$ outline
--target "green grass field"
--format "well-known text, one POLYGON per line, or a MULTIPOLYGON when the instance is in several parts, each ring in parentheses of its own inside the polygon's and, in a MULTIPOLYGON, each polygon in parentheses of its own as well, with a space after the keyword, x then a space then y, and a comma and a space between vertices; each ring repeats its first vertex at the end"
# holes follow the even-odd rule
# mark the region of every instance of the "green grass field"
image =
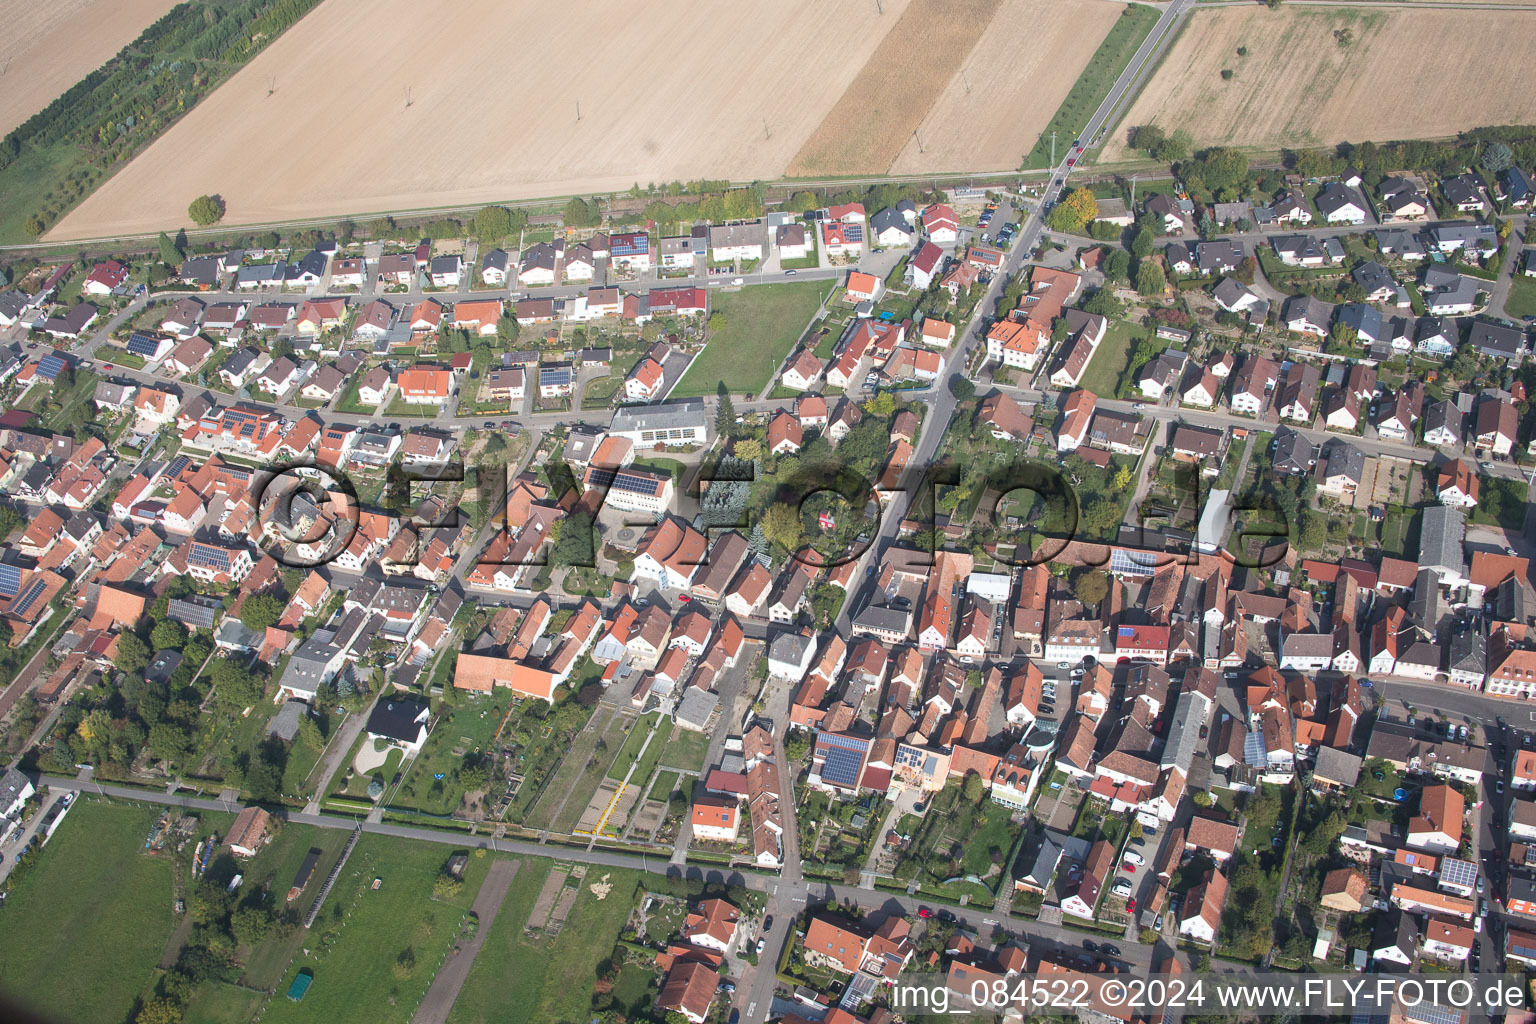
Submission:
POLYGON ((702 768, 708 745, 708 737, 704 734, 684 729, 678 725, 663 749, 661 763, 663 767, 678 769, 685 771, 698 771, 702 768))
POLYGON ((419 810, 434 814, 448 814, 458 808, 464 795, 462 787, 454 777, 454 771, 463 764, 464 755, 484 753, 513 700, 510 691, 500 691, 456 708, 440 722, 430 735, 391 802, 390 807, 419 810), (464 754, 456 755, 454 750, 462 750, 464 754), (435 778, 439 773, 445 776, 440 780, 435 778))
POLYGON ((1506 314, 1514 318, 1522 318, 1528 316, 1536 316, 1536 278, 1529 278, 1518 272, 1512 278, 1510 290, 1505 305, 1506 314))
POLYGON ((1051 133, 1056 131, 1056 156, 1059 160, 1072 145, 1072 141, 1086 124, 1157 20, 1160 12, 1151 7, 1131 6, 1113 25, 1042 133, 1034 148, 1025 158, 1022 168, 1039 168, 1048 166, 1052 155, 1051 133))
POLYGON ((1082 388, 1101 398, 1114 398, 1121 379, 1126 372, 1139 340, 1145 336, 1146 332, 1123 321, 1111 321, 1099 346, 1090 360, 1080 383, 1082 388))
POLYGON ((462 890, 449 901, 433 897, 434 883, 452 848, 444 846, 370 834, 360 841, 308 936, 308 956, 301 954, 288 966, 263 1018, 264 1022, 366 1020, 378 1024, 409 1023, 438 967, 453 944, 488 867, 488 858, 471 856, 462 890), (314 981, 302 1002, 293 1002, 282 995, 302 967, 313 971, 314 981), (410 949, 415 965, 408 972, 395 969, 404 950, 410 949), (383 881, 377 892, 370 887, 375 877, 383 881))
POLYGON ((18 881, 0 915, 0 987, 7 1000, 41 1017, 63 1021, 118 1022, 124 1020, 149 979, 174 928, 173 861, 169 855, 148 856, 142 852, 145 836, 159 815, 158 809, 132 804, 106 804, 86 798, 72 809, 27 875, 18 881))
POLYGON ((666 737, 658 735, 647 745, 646 740, 651 734, 660 718, 660 713, 653 713, 638 720, 632 729, 607 773, 610 779, 623 780, 631 767, 641 760, 641 747, 645 745, 644 760, 637 765, 632 781, 638 785, 644 783, 660 757, 666 737))
POLYGON ((712 296, 712 314, 720 314, 724 321, 672 392, 671 397, 713 396, 722 380, 729 391, 739 394, 762 392, 820 306, 826 285, 816 282, 796 282, 753 286, 712 296))
POLYGON ((184 1024, 234 1024, 251 1020, 268 997, 266 992, 220 982, 203 982, 196 988, 185 1011, 184 1024))
POLYGON ((669 770, 657 774, 649 789, 648 799, 656 800, 664 802, 669 798, 671 793, 677 788, 679 777, 678 772, 669 770))
MULTIPOLYGON (((305 913, 347 841, 348 833, 338 829, 324 829, 289 823, 245 870, 246 878, 242 891, 255 891, 267 885, 278 908, 293 908, 305 913), (287 895, 300 865, 311 848, 320 849, 322 854, 306 887, 292 904, 287 902, 287 895)), ((278 984, 292 959, 304 945, 307 935, 301 928, 283 939, 274 931, 254 947, 243 951, 244 972, 239 980, 241 984, 255 989, 270 990, 278 984)), ((201 996, 205 984, 196 991, 201 996)))
POLYGON ((580 894, 561 932, 553 939, 526 936, 523 928, 551 864, 546 860, 523 861, 507 898, 489 932, 448 1019, 451 1024, 541 1024, 548 1021, 584 1021, 589 1018, 598 962, 608 957, 631 910, 639 872, 590 868, 582 884, 580 894), (589 887, 604 880, 613 887, 604 900, 598 900, 589 887))

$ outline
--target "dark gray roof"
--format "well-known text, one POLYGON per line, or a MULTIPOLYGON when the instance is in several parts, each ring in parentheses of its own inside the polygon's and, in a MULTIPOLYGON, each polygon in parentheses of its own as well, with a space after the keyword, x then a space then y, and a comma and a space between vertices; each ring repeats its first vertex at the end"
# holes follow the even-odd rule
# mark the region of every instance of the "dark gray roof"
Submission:
POLYGON ((1455 439, 1459 440, 1462 434, 1462 413, 1448 400, 1433 403, 1426 408, 1423 419, 1424 430, 1425 434, 1443 427, 1451 431, 1455 439))
POLYGON ((1455 629, 1451 636, 1448 668, 1452 670, 1458 669, 1483 674, 1486 668, 1487 639, 1482 630, 1475 628, 1455 629))
POLYGON ((290 742, 296 737, 301 720, 308 709, 308 705, 300 700, 290 698, 270 721, 267 730, 267 735, 276 737, 286 742, 290 742))
POLYGON ((188 283, 212 286, 217 284, 220 274, 218 257, 209 255, 191 258, 183 262, 178 273, 182 280, 188 283))
POLYGON ((1304 319, 1308 322, 1325 328, 1330 323, 1332 308, 1326 303, 1309 295, 1296 295, 1287 300, 1284 310, 1284 318, 1288 323, 1295 320, 1304 319))
POLYGON ((1522 354, 1526 348, 1525 332, 1518 328, 1483 320, 1475 320, 1472 325, 1469 335, 1469 341, 1480 354, 1509 358, 1522 354))
POLYGON ((1443 179, 1441 183, 1442 190, 1449 201, 1459 206, 1465 203, 1476 203, 1481 204, 1483 200, 1475 176, 1464 174, 1455 177, 1443 179))
POLYGON ((893 208, 887 207, 874 214, 870 220, 871 229, 873 234, 878 234, 891 228, 897 228, 910 236, 914 233, 913 228, 908 225, 903 215, 893 208))
POLYGON ((1464 515, 1459 508, 1436 504, 1427 506, 1421 512, 1421 537, 1418 564, 1421 568, 1437 568, 1453 570, 1460 575, 1464 575, 1465 563, 1463 551, 1464 527, 1464 515))
POLYGON ((1363 210, 1366 205, 1354 190, 1338 181, 1324 186, 1316 196, 1314 202, 1319 211, 1326 217, 1348 205, 1352 204, 1363 210))
POLYGON ((1374 341, 1381 337, 1383 332, 1383 318, 1381 312, 1369 305, 1362 303, 1349 303, 1336 308, 1336 317, 1338 323, 1355 329, 1359 337, 1366 341, 1374 341))
POLYGON ((1369 294, 1373 294, 1383 289, 1391 290, 1395 283, 1390 273, 1379 263, 1373 261, 1361 264, 1353 273, 1354 280, 1369 294))
POLYGON ((421 727, 430 716, 429 706, 424 703, 407 700, 381 699, 375 706, 368 719, 366 730, 369 734, 401 742, 414 742, 418 739, 421 727))

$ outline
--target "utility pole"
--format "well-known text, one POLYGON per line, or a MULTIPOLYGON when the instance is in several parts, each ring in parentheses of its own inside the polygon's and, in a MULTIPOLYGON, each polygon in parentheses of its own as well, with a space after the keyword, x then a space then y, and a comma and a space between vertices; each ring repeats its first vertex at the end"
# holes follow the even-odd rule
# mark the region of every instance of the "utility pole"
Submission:
POLYGON ((1052 151, 1051 164, 1053 171, 1056 165, 1055 154, 1056 137, 1057 132, 1053 130, 1051 134, 1052 151))
POLYGON ((916 128, 913 129, 913 137, 918 146, 920 154, 925 152, 921 139, 916 128))
POLYGON ((965 86, 966 95, 970 95, 972 91, 972 87, 968 77, 965 72, 965 71, 962 67, 960 73, 965 86))
POLYGON ((1132 178, 1131 201, 1130 211, 1134 214, 1135 206, 1135 196, 1137 180, 1137 177, 1134 173, 1132 178))
POLYGON ((582 120, 582 116, 580 110, 580 105, 578 99, 576 102, 576 120, 578 124, 582 120))
POLYGON ((763 118, 763 124, 765 135, 765 140, 773 138, 767 121, 763 118))

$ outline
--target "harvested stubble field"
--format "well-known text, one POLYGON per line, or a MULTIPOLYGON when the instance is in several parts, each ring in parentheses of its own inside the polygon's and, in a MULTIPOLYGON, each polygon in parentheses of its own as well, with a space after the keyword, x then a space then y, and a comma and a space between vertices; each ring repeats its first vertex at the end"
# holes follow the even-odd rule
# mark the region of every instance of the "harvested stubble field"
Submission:
POLYGON ((937 96, 954 77, 999 10, 1002 0, 913 0, 845 92, 787 167, 788 176, 879 174, 891 166, 937 96))
POLYGON ((1034 144, 1123 9, 1102 0, 1004 0, 985 31, 917 125, 918 138, 914 139, 909 125, 896 141, 904 143, 889 172, 896 174, 954 171, 994 171, 1015 169, 1034 144))
MULTIPOLYGON (((1536 11, 1300 8, 1286 5, 1275 11, 1255 5, 1193 11, 1182 33, 1125 118, 1125 127, 1154 123, 1168 131, 1184 128, 1197 146, 1223 144, 1262 150, 1353 141, 1446 137, 1476 125, 1522 123, 1530 119, 1530 99, 1524 90, 1493 87, 1486 75, 1451 73, 1453 68, 1524 68, 1536 57, 1536 11), (1354 39, 1341 47, 1334 33, 1348 30, 1354 39), (1230 81, 1220 77, 1225 68, 1235 72, 1230 81)), ((1123 131, 1105 145, 1105 163, 1130 156, 1123 131)))
POLYGON ((0 45, 0 136, 9 132, 47 106, 86 75, 100 66, 178 2, 174 0, 49 0, 48 4, 29 0, 0 0, 0 23, 7 32, 0 45))
POLYGON ((162 230, 187 223, 187 205, 197 194, 217 193, 227 201, 227 223, 258 223, 628 189, 630 184, 704 178, 776 178, 839 99, 909 2, 885 0, 883 17, 874 3, 791 0, 725 5, 709 0, 633 0, 622 5, 585 0, 554 4, 467 0, 447 6, 408 0, 326 0, 60 222, 49 237, 73 239, 162 230), (359 54, 367 60, 337 62, 337 54, 359 54))
POLYGON ((73 240, 155 232, 187 224, 187 204, 203 192, 222 196, 232 226, 626 190, 631 184, 702 178, 771 179, 786 175, 996 171, 1017 168, 1122 9, 1104 0, 885 0, 884 4, 790 0, 723 6, 710 0, 636 0, 620 5, 584 0, 554 5, 465 0, 448 8, 406 0, 327 0, 55 225, 50 240, 73 240), (369 60, 338 70, 334 55, 361 51, 369 60))

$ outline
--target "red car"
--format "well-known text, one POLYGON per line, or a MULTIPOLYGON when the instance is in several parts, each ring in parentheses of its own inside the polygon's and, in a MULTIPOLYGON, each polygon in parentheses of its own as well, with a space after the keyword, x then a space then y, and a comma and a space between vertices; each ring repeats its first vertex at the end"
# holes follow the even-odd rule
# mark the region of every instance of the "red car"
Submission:
POLYGON ((1126 909, 1128 913, 1134 913, 1137 906, 1137 900, 1133 897, 1127 901, 1126 909))
POLYGON ((1136 865, 1128 862, 1121 865, 1127 874, 1134 874, 1136 870, 1136 865))
POLYGON ((679 594, 679 601, 682 603, 687 603, 691 602, 691 596, 686 594, 679 594))
POLYGON ((923 919, 931 918, 933 916, 933 912, 930 908, 924 907, 920 907, 917 912, 919 917, 923 919))
POLYGON ((1066 168, 1071 168, 1075 163, 1075 157, 1070 157, 1066 163, 1066 168))

